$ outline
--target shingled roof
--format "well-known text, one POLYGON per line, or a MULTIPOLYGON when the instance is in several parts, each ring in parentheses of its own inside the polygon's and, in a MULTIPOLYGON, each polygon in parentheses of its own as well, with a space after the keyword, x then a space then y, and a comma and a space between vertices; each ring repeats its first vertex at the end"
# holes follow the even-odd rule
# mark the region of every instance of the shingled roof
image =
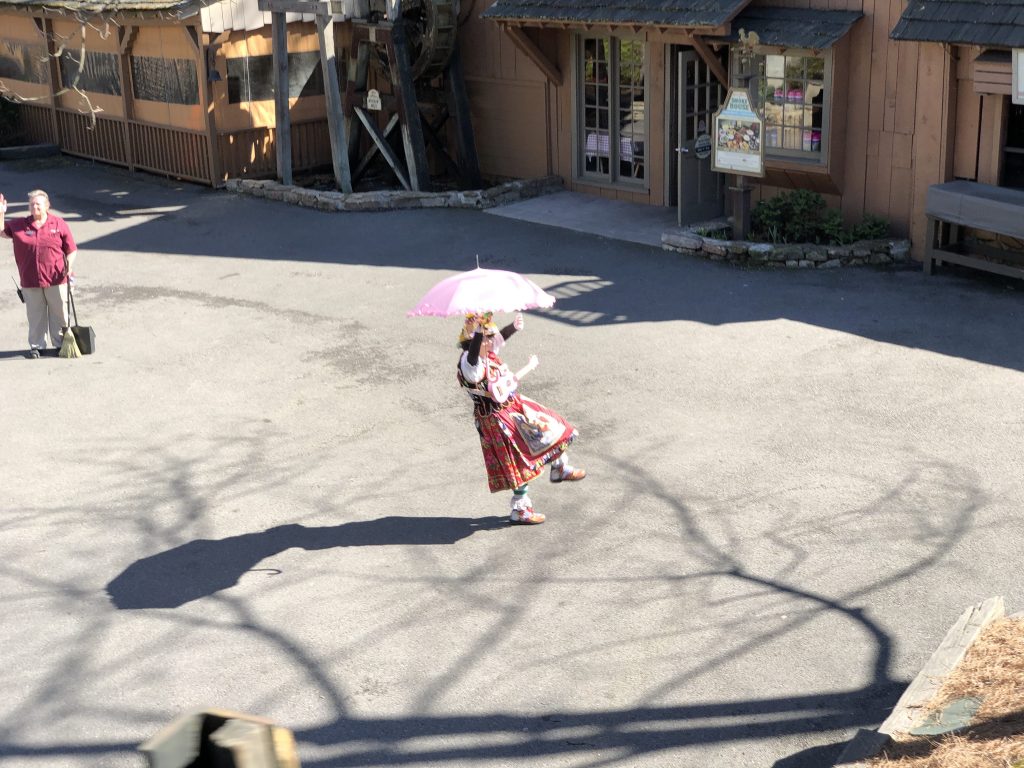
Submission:
POLYGON ((900 40, 936 42, 1013 48, 1024 47, 1024 4, 1018 0, 911 0, 891 34, 892 39, 900 40))
POLYGON ((629 25, 680 26, 693 27, 717 27, 729 22, 750 0, 498 0, 481 16, 489 19, 515 21, 552 21, 574 23, 605 23, 629 25))
POLYGON ((831 47, 847 33, 851 27, 863 14, 857 11, 837 11, 773 7, 757 7, 749 6, 731 21, 732 34, 721 39, 730 42, 738 42, 740 29, 748 33, 755 32, 761 45, 823 50, 831 47))
POLYGON ((119 13, 172 15, 181 18, 193 15, 198 12, 201 4, 198 0, 0 0, 0 8, 15 8, 23 10, 45 10, 50 11, 59 10, 72 12, 79 11, 89 13, 115 14, 119 13))

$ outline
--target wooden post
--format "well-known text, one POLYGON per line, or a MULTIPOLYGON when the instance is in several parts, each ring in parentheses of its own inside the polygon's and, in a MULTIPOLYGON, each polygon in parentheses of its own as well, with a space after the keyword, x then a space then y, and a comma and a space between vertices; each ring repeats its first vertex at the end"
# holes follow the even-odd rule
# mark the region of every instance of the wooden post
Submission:
POLYGON ((209 174, 212 186, 217 187, 223 184, 223 177, 212 91, 211 93, 210 74, 212 53, 216 48, 215 44, 209 41, 198 25, 189 27, 189 38, 195 41, 199 64, 200 92, 205 119, 208 147, 209 174))
POLYGON ((53 24, 51 19, 37 19, 33 19, 44 39, 47 52, 50 93, 50 109, 54 143, 63 149, 63 144, 57 112, 56 93, 61 87, 59 63, 55 55, 56 49, 53 32, 53 24))
POLYGON ((388 45, 392 67, 392 79, 397 92, 401 128, 408 170, 409 182, 414 191, 427 191, 431 187, 424 140, 414 81, 412 76, 408 45, 403 24, 398 18, 391 31, 391 35, 388 45))
POLYGON ((356 56, 350 56, 348 72, 348 81, 346 91, 346 97, 349 102, 346 106, 346 129, 350 156, 355 156, 359 149, 361 122, 357 119, 353 109, 358 94, 362 94, 366 89, 371 51, 371 47, 365 27, 358 27, 353 30, 352 45, 356 56))
POLYGON ((449 61, 447 75, 449 91, 449 111, 454 117, 461 183, 468 188, 480 188, 482 184, 475 144, 468 97, 466 90, 460 51, 457 45, 449 61))
POLYGON ((290 125, 288 51, 286 13, 274 10, 271 14, 272 24, 272 49, 275 78, 275 145, 277 172, 277 178, 283 185, 293 185, 291 136, 290 125))
POLYGON ((328 12, 316 16, 321 62, 324 79, 333 168, 336 184, 344 193, 352 193, 352 187, 348 151, 348 143, 345 136, 345 124, 342 108, 336 60, 336 50, 332 16, 328 12))
MULTIPOLYGON (((752 189, 747 183, 745 174, 734 174, 735 184, 729 188, 732 193, 733 222, 732 235, 733 240, 746 240, 750 230, 751 206, 751 195, 752 189)), ((752 75, 749 69, 750 64, 749 55, 741 54, 739 71, 734 74, 734 85, 741 88, 747 89, 752 75)))
POLYGON ((125 160, 129 171, 135 171, 132 136, 130 123, 134 118, 133 93, 130 60, 133 44, 138 28, 131 26, 125 26, 118 29, 119 47, 119 54, 118 58, 121 82, 122 102, 124 115, 122 121, 125 160))

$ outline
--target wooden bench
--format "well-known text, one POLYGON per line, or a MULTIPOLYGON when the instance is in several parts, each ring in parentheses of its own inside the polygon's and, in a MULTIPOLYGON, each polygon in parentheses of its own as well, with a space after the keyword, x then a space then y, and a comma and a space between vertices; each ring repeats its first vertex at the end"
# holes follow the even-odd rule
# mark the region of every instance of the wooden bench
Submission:
POLYGON ((964 227, 995 234, 1024 239, 1024 191, 965 181, 955 181, 930 186, 926 197, 927 243, 924 264, 924 273, 931 275, 935 267, 947 262, 1018 278, 1024 278, 1024 251, 1005 250, 980 243, 965 241, 964 227))

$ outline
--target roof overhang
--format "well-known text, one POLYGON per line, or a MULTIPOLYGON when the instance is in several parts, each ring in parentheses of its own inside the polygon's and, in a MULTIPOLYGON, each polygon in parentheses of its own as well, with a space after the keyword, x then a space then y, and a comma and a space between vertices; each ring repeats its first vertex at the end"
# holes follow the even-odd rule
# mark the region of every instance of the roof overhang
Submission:
POLYGON ((1024 6, 1017 0, 911 0, 890 35, 893 40, 972 45, 1002 48, 1024 48, 1024 6))
POLYGON ((751 0, 668 0, 658 3, 623 0, 498 0, 480 16, 507 26, 521 26, 569 29, 589 29, 601 27, 629 28, 637 32, 651 29, 681 31, 690 35, 719 36, 729 34, 731 21, 751 0))
POLYGON ((848 33, 864 13, 857 11, 838 11, 774 7, 762 7, 748 6, 732 20, 730 33, 719 40, 733 44, 739 42, 739 33, 756 34, 757 45, 770 47, 824 50, 832 47, 848 33))

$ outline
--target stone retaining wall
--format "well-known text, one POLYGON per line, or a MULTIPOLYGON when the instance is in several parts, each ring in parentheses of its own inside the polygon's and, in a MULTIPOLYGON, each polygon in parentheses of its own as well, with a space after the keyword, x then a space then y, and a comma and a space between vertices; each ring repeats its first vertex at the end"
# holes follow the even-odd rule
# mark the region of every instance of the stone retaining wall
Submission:
POLYGON ((230 191, 299 205, 326 211, 378 211, 417 208, 466 208, 483 209, 563 190, 562 180, 557 175, 527 180, 516 180, 479 190, 436 192, 418 192, 402 190, 388 190, 348 193, 318 190, 281 184, 271 180, 229 179, 224 186, 230 191))
POLYGON ((726 261, 737 264, 754 266, 798 269, 803 268, 817 268, 821 269, 868 264, 881 265, 903 264, 910 262, 910 244, 908 240, 885 239, 861 241, 846 246, 831 246, 812 244, 777 244, 715 239, 703 236, 691 231, 666 232, 662 236, 662 247, 667 250, 703 256, 714 261, 726 261))

